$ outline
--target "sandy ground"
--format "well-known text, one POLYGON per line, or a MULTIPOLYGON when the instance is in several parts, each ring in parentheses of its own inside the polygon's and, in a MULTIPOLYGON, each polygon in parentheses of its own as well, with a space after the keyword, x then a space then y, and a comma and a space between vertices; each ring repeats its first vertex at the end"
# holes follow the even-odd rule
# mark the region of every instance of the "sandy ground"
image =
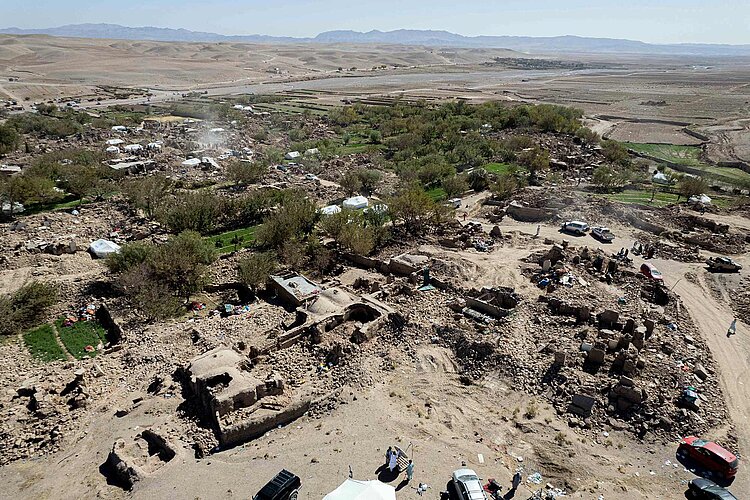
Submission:
MULTIPOLYGON (((391 354, 397 365, 393 372, 379 372, 381 380, 368 390, 342 390, 339 407, 330 415, 320 419, 305 417, 247 444, 197 461, 185 443, 179 456, 129 494, 105 484, 99 470, 115 437, 132 436, 144 427, 171 428, 177 403, 176 399, 152 398, 123 418, 112 418, 112 413, 140 394, 121 390, 97 404, 101 416, 69 438, 77 443, 62 454, 38 461, 18 462, 0 469, 5 498, 172 498, 179 499, 248 498, 283 466, 303 477, 302 499, 319 499, 345 479, 350 465, 357 479, 379 478, 399 487, 398 499, 418 498, 413 486, 402 484, 403 476, 393 478, 379 470, 385 449, 394 444, 409 448, 416 464, 415 481, 429 484, 428 498, 437 498, 453 470, 464 461, 484 478, 495 478, 507 486, 516 467, 523 466, 526 475, 540 468, 556 471, 554 477, 544 476, 544 481, 560 486, 559 478, 567 478, 577 491, 568 498, 642 499, 646 498, 679 499, 691 474, 666 462, 674 460, 674 445, 639 443, 630 434, 612 431, 607 439, 582 440, 542 402, 538 416, 530 419, 517 415, 527 407, 531 398, 510 390, 490 372, 473 387, 461 384, 450 352, 432 344, 417 345, 417 359, 406 359, 398 351, 391 354), (566 440, 562 447, 556 440, 566 440)), ((725 303, 713 300, 705 287, 703 266, 655 259, 654 263, 663 271, 668 285, 673 285, 707 341, 722 370, 722 383, 743 452, 750 444, 748 389, 745 384, 750 348, 750 327, 741 324, 738 335, 728 340, 723 333, 732 316, 725 303), (698 286, 683 278, 688 271, 699 274, 698 286)), ((419 250, 464 260, 467 283, 507 285, 529 290, 532 285, 519 274, 517 259, 542 246, 542 238, 567 239, 593 247, 601 245, 590 237, 576 238, 560 234, 556 226, 542 224, 539 243, 529 248, 502 247, 491 253, 459 252, 424 245, 419 250)), ((500 224, 501 230, 534 234, 537 226, 508 220, 500 224)), ((632 245, 630 230, 616 227, 617 242, 607 248, 632 245)), ((735 493, 750 491, 748 476, 740 473, 732 488, 735 493)), ((525 499, 533 485, 524 485, 515 497, 525 499)), ((472 213, 480 196, 466 200, 472 213)))

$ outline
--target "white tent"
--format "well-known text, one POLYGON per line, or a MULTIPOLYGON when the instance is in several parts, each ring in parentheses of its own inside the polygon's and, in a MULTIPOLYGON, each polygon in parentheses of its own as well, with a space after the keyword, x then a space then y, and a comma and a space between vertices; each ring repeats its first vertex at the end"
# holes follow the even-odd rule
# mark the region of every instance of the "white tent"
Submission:
POLYGON ((376 480, 368 481, 360 481, 352 479, 348 479, 332 492, 326 495, 322 500, 396 500, 395 488, 376 480))
POLYGON ((340 213, 342 210, 339 206, 335 205, 330 205, 319 209, 319 212, 323 215, 332 215, 338 213, 340 213))
POLYGON ((346 199, 343 203, 343 207, 347 209, 354 210, 362 209, 368 207, 369 203, 367 197, 361 196, 356 196, 346 199))
POLYGON ((116 146, 110 146, 106 148, 106 152, 111 153, 120 153, 120 148, 119 148, 116 146))
POLYGON ((299 152, 297 151, 291 151, 287 153, 284 158, 287 160, 292 160, 300 157, 301 156, 299 152))
POLYGON ((669 184, 669 180, 667 176, 663 173, 658 171, 653 175, 652 180, 653 183, 662 184, 669 184))
POLYGON ((128 152, 133 152, 143 150, 143 146, 139 144, 131 144, 129 145, 125 145, 123 149, 128 152))
POLYGON ((689 202, 692 203, 700 203, 706 205, 711 204, 712 200, 710 197, 704 194, 703 194, 696 196, 692 196, 689 198, 689 202))
POLYGON ((108 240, 100 239, 91 243, 88 250, 95 256, 98 258, 106 258, 108 255, 120 252, 121 247, 115 243, 108 240))
POLYGON ((191 158, 184 161, 180 164, 184 167, 195 167, 201 164, 201 160, 198 158, 191 158))
POLYGON ((106 144, 110 146, 117 146, 122 144, 125 142, 124 140, 115 138, 116 139, 110 139, 106 141, 106 144))

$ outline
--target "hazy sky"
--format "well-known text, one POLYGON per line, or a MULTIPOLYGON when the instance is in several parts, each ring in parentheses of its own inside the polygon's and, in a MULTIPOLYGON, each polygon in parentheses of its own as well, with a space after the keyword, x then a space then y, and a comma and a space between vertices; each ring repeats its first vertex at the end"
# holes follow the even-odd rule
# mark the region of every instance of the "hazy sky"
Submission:
POLYGON ((259 34, 301 36, 313 36, 324 31, 338 29, 368 30, 419 29, 442 29, 466 35, 522 35, 537 36, 572 35, 634 39, 656 43, 693 42, 750 44, 750 0, 421 0, 199 0, 100 0, 90 1, 68 0, 0 0, 0 27, 42 28, 77 23, 112 23, 130 26, 157 26, 232 34, 259 34))

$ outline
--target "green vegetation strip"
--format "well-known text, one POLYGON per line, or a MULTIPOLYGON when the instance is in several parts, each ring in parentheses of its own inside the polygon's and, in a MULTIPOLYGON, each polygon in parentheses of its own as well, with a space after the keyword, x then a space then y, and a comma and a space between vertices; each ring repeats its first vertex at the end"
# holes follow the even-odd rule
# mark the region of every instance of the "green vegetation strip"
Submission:
POLYGON ((427 191, 427 193, 433 201, 438 202, 446 199, 447 195, 445 191, 442 187, 436 187, 427 191))
POLYGON ((251 227, 230 231, 216 235, 207 237, 206 239, 212 242, 219 253, 223 254, 232 252, 238 249, 250 247, 255 242, 255 232, 259 226, 251 226, 251 227), (235 244, 235 238, 239 238, 239 241, 235 244))
POLYGON ((700 156, 701 150, 695 146, 689 146, 665 144, 635 143, 626 143, 627 147, 635 151, 653 156, 657 158, 677 164, 688 166, 701 166, 700 156))
POLYGON ((503 174, 507 173, 512 169, 512 165, 507 163, 500 163, 495 162, 486 164, 483 168, 487 171, 496 174, 503 174))
POLYGON ((26 333, 23 337, 25 343, 33 357, 45 362, 49 362, 57 360, 65 360, 66 356, 64 352, 60 347, 55 338, 54 331, 50 325, 45 324, 26 333))
POLYGON ((69 327, 63 327, 64 318, 60 318, 55 322, 60 339, 66 348, 75 358, 80 359, 87 357, 96 357, 96 351, 88 352, 84 349, 89 345, 95 348, 100 342, 106 342, 106 332, 96 321, 81 321, 74 323, 69 327))

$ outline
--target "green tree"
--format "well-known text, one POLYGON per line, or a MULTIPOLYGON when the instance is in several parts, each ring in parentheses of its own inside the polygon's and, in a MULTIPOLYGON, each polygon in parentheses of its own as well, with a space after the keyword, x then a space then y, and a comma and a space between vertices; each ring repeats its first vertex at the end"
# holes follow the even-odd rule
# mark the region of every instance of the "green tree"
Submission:
POLYGON ((549 164, 550 160, 549 153, 537 146, 523 151, 518 155, 519 163, 527 167, 529 174, 529 183, 534 184, 537 182, 539 174, 549 169, 549 164))
POLYGON ((687 199, 691 197, 706 193, 709 189, 708 183, 702 178, 690 176, 684 176, 680 181, 678 187, 679 194, 687 199))
POLYGON ((236 184, 245 186, 259 181, 267 170, 267 168, 262 162, 252 162, 246 161, 232 160, 226 168, 227 177, 236 184))
POLYGON ((172 181, 163 175, 159 174, 145 177, 128 181, 123 184, 123 191, 131 204, 134 208, 143 210, 147 218, 154 218, 165 204, 173 187, 172 181))
POLYGON ((0 156, 14 151, 20 146, 21 138, 15 128, 6 124, 0 124, 0 156))
POLYGON ((609 166, 603 165, 595 169, 592 176, 592 182, 596 187, 605 192, 609 192, 613 189, 618 186, 618 177, 616 171, 609 166))
POLYGON ((442 181, 442 186, 448 198, 460 197, 463 193, 469 189, 469 185, 464 176, 456 175, 455 175, 444 178, 442 181))
POLYGON ((497 177, 497 179, 490 187, 491 191, 495 197, 501 200, 505 200, 509 199, 517 192, 520 187, 519 183, 515 176, 509 173, 503 173, 497 177))
POLYGON ((382 141, 382 134, 377 130, 371 130, 369 134, 369 141, 373 144, 380 144, 382 141))
POLYGON ((182 192, 157 212, 159 220, 169 228, 172 233, 179 233, 186 231, 195 231, 202 234, 208 234, 216 228, 224 213, 225 206, 223 200, 215 194, 210 192, 182 192))
POLYGON ((403 190, 395 196, 390 199, 388 205, 391 219, 395 222, 402 222, 405 226, 408 232, 415 234, 425 231, 428 220, 436 213, 436 204, 428 194, 418 186, 411 186, 403 190))
POLYGON ((612 140, 605 140, 601 142, 602 153, 606 159, 615 164, 626 167, 630 165, 630 157, 626 148, 619 142, 612 140))
POLYGON ((480 192, 487 188, 489 184, 489 178, 488 174, 486 170, 482 168, 476 168, 468 173, 467 180, 470 187, 476 192, 480 192))
POLYGON ((256 240, 260 246, 268 248, 280 248, 287 242, 293 239, 303 238, 311 233, 319 216, 315 204, 307 198, 292 195, 284 201, 278 210, 265 218, 263 223, 256 232, 256 240))
POLYGON ((255 293, 259 288, 264 287, 270 275, 277 269, 278 265, 277 258, 274 252, 263 252, 261 253, 255 253, 241 260, 237 266, 238 278, 241 283, 249 287, 255 293))
POLYGON ((362 188, 362 182, 359 176, 355 170, 350 170, 340 179, 339 184, 349 196, 360 192, 362 188))
POLYGON ((156 246, 149 260, 155 276, 159 282, 163 283, 178 296, 188 300, 192 294, 200 290, 209 282, 209 266, 216 258, 215 250, 209 242, 201 237, 199 233, 191 231, 185 231, 170 239, 167 243, 156 246))

